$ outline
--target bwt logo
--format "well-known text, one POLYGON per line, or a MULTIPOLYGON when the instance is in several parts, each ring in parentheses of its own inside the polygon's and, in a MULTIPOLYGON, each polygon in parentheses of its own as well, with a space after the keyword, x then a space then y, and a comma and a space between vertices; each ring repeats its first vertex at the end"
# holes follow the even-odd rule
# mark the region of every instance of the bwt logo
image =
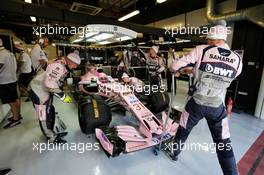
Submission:
POLYGON ((233 71, 231 70, 226 69, 217 67, 213 67, 212 65, 208 64, 206 64, 206 66, 205 71, 211 73, 222 76, 229 77, 231 78, 233 73, 233 71))

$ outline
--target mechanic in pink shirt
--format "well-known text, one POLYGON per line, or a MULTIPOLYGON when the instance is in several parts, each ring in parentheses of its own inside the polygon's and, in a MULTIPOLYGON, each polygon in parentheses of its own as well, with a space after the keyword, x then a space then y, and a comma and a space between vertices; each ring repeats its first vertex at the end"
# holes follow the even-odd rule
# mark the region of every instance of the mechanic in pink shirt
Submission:
POLYGON ((224 175, 238 175, 236 163, 231 144, 229 131, 227 114, 225 104, 224 102, 227 88, 228 88, 233 80, 241 73, 242 67, 242 61, 240 57, 236 52, 232 51, 226 43, 227 35, 226 21, 220 20, 218 23, 211 27, 207 37, 207 45, 198 45, 188 54, 176 61, 174 61, 171 68, 173 72, 179 72, 186 67, 193 65, 194 83, 189 94, 190 97, 181 116, 180 125, 175 137, 172 151, 167 152, 173 160, 177 160, 181 150, 182 143, 185 142, 192 129, 202 118, 206 119, 214 142, 216 146, 216 152, 224 175))
POLYGON ((79 56, 74 53, 70 53, 63 59, 58 60, 51 63, 47 65, 46 71, 42 70, 37 73, 37 74, 30 83, 30 88, 29 95, 32 101, 38 116, 41 129, 43 133, 47 138, 50 142, 63 143, 67 142, 61 138, 60 136, 55 133, 53 129, 53 125, 55 120, 55 109, 52 104, 54 95, 58 98, 65 103, 71 103, 71 98, 63 92, 62 88, 64 80, 68 73, 70 71, 75 68, 80 64, 81 60, 79 56))
POLYGON ((122 77, 121 77, 123 84, 131 86, 136 92, 141 91, 145 84, 144 83, 144 82, 139 79, 135 77, 129 77, 127 73, 123 73, 122 77))
MULTIPOLYGON (((81 77, 81 81, 77 84, 79 84, 79 90, 84 93, 87 94, 91 94, 91 92, 89 92, 86 90, 84 86, 89 85, 94 86, 94 88, 92 88, 92 91, 96 90, 97 92, 98 90, 97 84, 99 80, 102 81, 106 80, 106 82, 108 78, 106 74, 102 72, 98 72, 96 68, 93 64, 88 64, 87 66, 86 64, 85 70, 86 74, 82 76, 81 77)), ((93 91, 92 93, 94 93, 93 91)))

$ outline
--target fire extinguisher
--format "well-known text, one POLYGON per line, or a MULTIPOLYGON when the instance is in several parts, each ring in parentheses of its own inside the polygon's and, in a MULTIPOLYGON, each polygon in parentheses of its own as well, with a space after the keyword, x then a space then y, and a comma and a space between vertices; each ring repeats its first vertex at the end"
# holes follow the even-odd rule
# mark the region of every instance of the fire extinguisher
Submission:
POLYGON ((231 117, 232 111, 233 102, 232 97, 229 97, 227 107, 227 116, 230 117, 231 117))

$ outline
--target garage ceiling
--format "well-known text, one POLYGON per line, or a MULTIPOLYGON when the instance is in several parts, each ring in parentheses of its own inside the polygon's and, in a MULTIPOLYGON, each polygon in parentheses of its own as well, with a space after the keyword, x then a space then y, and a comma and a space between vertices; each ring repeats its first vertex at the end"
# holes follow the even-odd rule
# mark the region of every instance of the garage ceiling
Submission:
MULTIPOLYGON (((32 0, 33 5, 37 5, 43 7, 52 9, 52 11, 39 11, 36 24, 32 22, 29 17, 29 12, 36 12, 35 8, 29 9, 26 6, 22 11, 20 6, 25 0, 8 0, 10 1, 1 2, 2 10, 0 8, 0 28, 5 28, 13 30, 16 33, 21 36, 29 35, 25 38, 30 40, 28 37, 32 34, 32 25, 46 24, 73 25, 83 25, 88 23, 103 23, 110 20, 114 22, 121 17, 136 9, 140 9, 140 14, 127 20, 126 23, 130 22, 126 25, 129 26, 129 23, 144 25, 156 21, 201 8, 205 6, 205 0, 168 0, 161 4, 157 4, 155 0, 32 0), (55 14, 62 14, 62 20, 55 14), (71 20, 66 20, 70 13, 71 17, 71 20), (12 2, 12 6, 8 5, 4 5, 12 2), (23 13, 24 9, 28 13, 23 13), (59 10, 64 13, 58 13, 59 10), (14 10, 18 7, 18 11, 14 10), (8 10, 13 8, 13 11, 8 10)), ((217 0, 217 2, 221 2, 225 0, 217 0)), ((137 27, 141 27, 134 25, 137 27)))
MULTIPOLYGON (((139 9, 141 13, 137 16, 130 19, 127 21, 139 24, 147 24, 159 20, 177 15, 186 12, 205 7, 206 0, 168 0, 161 4, 157 4, 155 0, 32 0, 32 3, 41 5, 49 7, 53 7, 62 9, 66 10, 70 10, 73 4, 76 3, 80 4, 80 9, 88 10, 86 6, 90 6, 91 8, 90 10, 98 8, 103 9, 96 14, 98 16, 103 16, 108 18, 117 19, 122 16, 130 12, 135 9, 139 9)), ((10 0, 17 2, 25 2, 22 0, 10 0)), ((221 2, 225 0, 218 0, 215 2, 221 2)), ((88 15, 90 11, 86 11, 88 15)), ((78 11, 82 13, 82 10, 78 11)))

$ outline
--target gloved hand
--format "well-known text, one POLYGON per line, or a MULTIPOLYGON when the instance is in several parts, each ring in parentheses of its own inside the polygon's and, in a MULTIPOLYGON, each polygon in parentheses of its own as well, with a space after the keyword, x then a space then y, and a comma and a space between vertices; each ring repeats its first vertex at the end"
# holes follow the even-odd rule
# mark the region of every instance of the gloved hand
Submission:
POLYGON ((65 97, 62 101, 65 103, 71 103, 72 101, 71 97, 69 96, 65 96, 65 97))

